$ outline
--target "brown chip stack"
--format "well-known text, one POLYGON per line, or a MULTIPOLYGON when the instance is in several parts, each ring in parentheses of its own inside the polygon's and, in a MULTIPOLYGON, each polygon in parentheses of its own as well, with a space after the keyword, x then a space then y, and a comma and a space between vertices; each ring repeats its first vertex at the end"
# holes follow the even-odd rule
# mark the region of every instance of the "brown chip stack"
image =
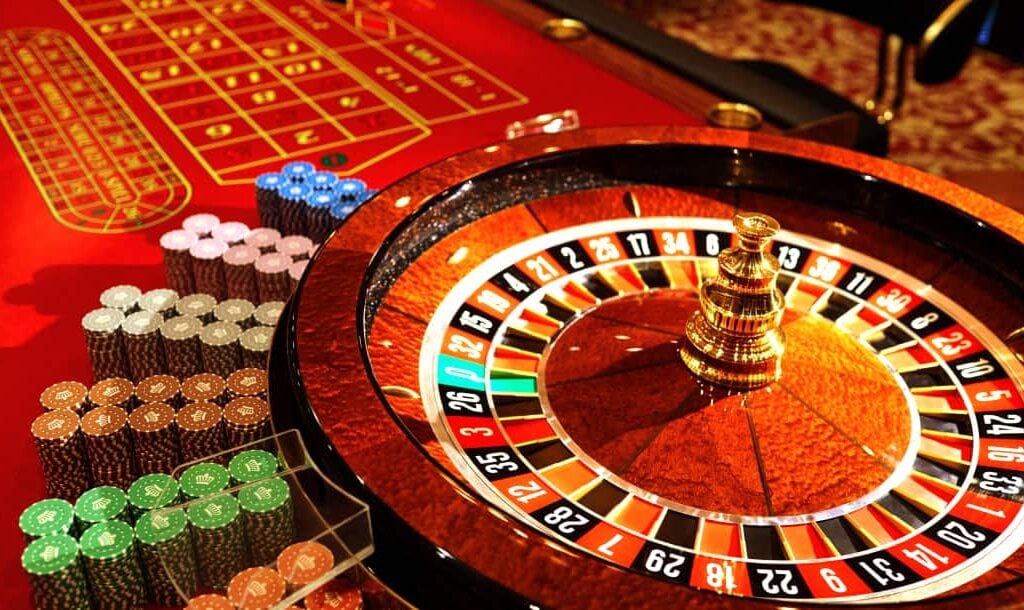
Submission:
POLYGON ((253 318, 258 324, 270 327, 275 327, 282 312, 284 307, 284 301, 268 301, 257 307, 253 314, 253 318))
POLYGON ((204 323, 214 322, 213 312, 217 304, 217 299, 208 294, 202 293, 196 293, 181 298, 176 304, 175 308, 178 314, 184 316, 192 316, 198 318, 204 323))
POLYGON ((241 328, 237 324, 218 321, 205 326, 200 333, 201 348, 204 370, 225 377, 241 367, 241 355, 238 340, 242 332, 241 328))
POLYGON ((217 239, 205 238, 198 241, 190 249, 190 253, 193 258, 192 263, 193 275, 197 292, 208 294, 219 300, 227 297, 222 257, 229 247, 226 243, 217 239))
POLYGON ((134 385, 128 378, 109 378, 100 381, 93 385, 88 394, 88 398, 91 409, 102 407, 116 407, 130 412, 133 407, 134 385))
POLYGON ((293 261, 290 256, 279 252, 274 252, 261 255, 255 262, 257 285, 260 302, 273 301, 286 301, 290 294, 290 283, 288 273, 288 269, 293 261))
POLYGON ((291 257, 293 261, 307 259, 310 251, 313 246, 313 241, 308 237, 301 235, 288 235, 280 239, 276 245, 276 250, 291 257))
POLYGON ((135 388, 136 404, 155 403, 165 403, 177 410, 182 406, 181 387, 179 379, 172 375, 162 374, 148 377, 140 381, 135 388))
POLYGON ((179 439, 182 463, 186 463, 206 458, 224 450, 224 425, 221 407, 211 402, 190 402, 175 415, 179 432, 179 439))
POLYGON ((62 381, 49 386, 40 394, 40 403, 44 410, 68 409, 80 414, 87 409, 88 387, 77 381, 62 381))
POLYGON ((241 350, 243 366, 264 369, 267 365, 267 361, 272 339, 273 330, 266 326, 258 326, 244 331, 239 339, 241 350))
POLYGON ((90 312, 83 317, 82 325, 93 374, 95 381, 111 377, 128 377, 130 372, 127 360, 124 354, 121 329, 121 323, 125 317, 123 313, 115 309, 107 308, 102 308, 90 312))
POLYGON ((160 243, 163 254, 163 262, 168 286, 179 294, 190 294, 195 292, 195 284, 193 279, 191 257, 189 250, 199 239, 195 234, 181 229, 177 229, 163 234, 160 239, 160 243))
POLYGON ((218 375, 211 373, 200 373, 185 379, 182 383, 182 396, 185 402, 202 402, 207 401, 222 405, 226 403, 226 381, 218 375))
POLYGON ((252 396, 243 396, 230 401, 223 411, 225 426, 225 437, 229 448, 237 447, 268 437, 271 433, 270 410, 266 401, 252 396))
POLYGON ((172 318, 164 322, 160 330, 165 352, 168 372, 180 379, 186 378, 202 371, 201 344, 199 337, 203 324, 199 318, 185 315, 172 318))
POLYGON ((179 298, 178 292, 171 289, 164 288, 150 290, 143 294, 139 300, 139 306, 144 311, 148 311, 159 314, 162 318, 166 319, 176 315, 175 306, 179 298))
POLYGON ((235 323, 243 329, 250 328, 256 324, 251 315, 255 312, 255 307, 251 301, 244 299, 234 298, 223 301, 217 305, 214 311, 215 318, 219 321, 235 323))
POLYGON ((89 461, 91 478, 94 485, 112 485, 126 491, 136 477, 132 456, 131 435, 128 423, 128 414, 121 408, 110 406, 94 408, 81 419, 81 427, 86 451, 89 461))
POLYGON ((90 487, 88 461, 82 441, 79 415, 68 409, 58 409, 44 413, 36 418, 31 425, 33 440, 43 471, 48 495, 55 498, 60 498, 73 502, 90 487))
POLYGON ((175 411, 170 405, 160 402, 150 402, 142 405, 129 415, 128 420, 134 447, 139 476, 155 473, 170 473, 181 461, 175 411))
POLYGON ((101 306, 118 310, 127 315, 139 310, 139 301, 142 294, 140 289, 131 285, 117 285, 104 290, 101 294, 99 300, 101 306))
POLYGON ((251 301, 258 299, 256 272, 254 264, 261 254, 256 247, 244 244, 232 246, 222 255, 225 280, 226 293, 229 297, 244 299, 251 301))
POLYGON ((226 382, 229 400, 244 396, 254 396, 265 400, 268 383, 267 373, 263 368, 251 367, 241 368, 227 377, 226 382))
POLYGON ((276 242, 281 238, 280 232, 275 229, 267 227, 259 227, 254 229, 244 238, 244 244, 258 248, 261 254, 275 251, 276 242))
POLYGON ((139 311, 128 316, 122 323, 124 348, 129 364, 132 380, 138 381, 146 377, 167 372, 167 364, 160 333, 160 329, 164 321, 162 315, 148 311, 139 311))
POLYGON ((211 236, 214 229, 220 224, 220 220, 216 215, 207 213, 198 213, 185 218, 182 224, 184 230, 194 234, 200 238, 207 238, 211 236))
POLYGON ((222 241, 231 246, 243 243, 246 236, 250 231, 249 227, 245 223, 234 221, 223 222, 213 229, 211 236, 215 239, 222 241))
POLYGON ((309 262, 309 259, 303 259, 292 263, 289 268, 289 274, 290 288, 292 292, 296 289, 301 278, 304 273, 309 262))

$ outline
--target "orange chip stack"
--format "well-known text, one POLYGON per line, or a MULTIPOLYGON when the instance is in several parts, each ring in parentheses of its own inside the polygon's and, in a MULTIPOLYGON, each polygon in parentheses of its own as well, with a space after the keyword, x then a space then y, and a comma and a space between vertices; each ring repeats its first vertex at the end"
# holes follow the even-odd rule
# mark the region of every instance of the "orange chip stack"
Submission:
POLYGON ((243 396, 230 401, 223 411, 225 426, 225 436, 228 447, 238 447, 267 437, 271 435, 270 416, 270 408, 266 401, 252 396, 243 396))
POLYGON ((286 584, 284 579, 274 570, 264 567, 254 567, 239 572, 229 583, 227 593, 229 600, 240 610, 265 610, 274 606, 282 600, 286 592, 286 584))
POLYGON ((178 379, 171 375, 154 375, 141 380, 135 387, 136 403, 140 404, 161 402, 169 405, 176 410, 182 406, 181 385, 178 379))
POLYGON ((49 496, 74 502, 90 485, 86 453, 82 443, 79 415, 69 409, 57 409, 42 414, 33 421, 31 428, 34 444, 41 463, 49 496))
POLYGON ((158 402, 150 402, 142 405, 131 413, 128 417, 139 475, 158 473, 170 473, 180 462, 179 443, 174 409, 166 403, 158 402))
POLYGON ((277 566, 279 572, 289 584, 301 587, 314 582, 327 574, 334 567, 334 557, 332 551, 322 544, 314 541, 306 541, 293 544, 287 547, 278 555, 277 566))
POLYGON ((131 381, 125 378, 114 377, 99 381, 90 388, 88 394, 88 400, 92 409, 102 407, 118 407, 129 413, 133 406, 134 391, 135 387, 131 381))
POLYGON ((179 440, 182 462, 186 463, 208 457, 224 450, 223 416, 221 408, 214 403, 205 401, 188 404, 177 413, 176 419, 179 433, 179 440))
POLYGON ((136 477, 132 460, 131 434, 128 425, 128 415, 124 409, 114 406, 104 406, 93 409, 82 418, 81 425, 86 452, 89 460, 91 477, 94 485, 111 485, 126 491, 136 477))
POLYGON ((48 387, 40 394, 40 405, 47 411, 61 409, 68 409, 80 414, 87 409, 88 388, 83 383, 76 381, 61 381, 48 387))

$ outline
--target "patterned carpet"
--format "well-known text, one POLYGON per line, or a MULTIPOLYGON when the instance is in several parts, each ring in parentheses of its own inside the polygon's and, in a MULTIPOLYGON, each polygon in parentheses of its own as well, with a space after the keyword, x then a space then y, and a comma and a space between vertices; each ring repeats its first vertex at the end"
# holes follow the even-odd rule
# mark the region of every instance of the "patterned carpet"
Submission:
MULTIPOLYGON (((718 55, 733 58, 757 58, 781 62, 859 103, 873 91, 879 30, 847 18, 811 8, 759 0, 615 0, 610 4, 641 18, 653 26, 718 55)), ((992 53, 977 49, 959 77, 947 84, 925 87, 911 81, 902 111, 891 124, 890 158, 946 177, 977 170, 1024 171, 1024 68, 992 53)))

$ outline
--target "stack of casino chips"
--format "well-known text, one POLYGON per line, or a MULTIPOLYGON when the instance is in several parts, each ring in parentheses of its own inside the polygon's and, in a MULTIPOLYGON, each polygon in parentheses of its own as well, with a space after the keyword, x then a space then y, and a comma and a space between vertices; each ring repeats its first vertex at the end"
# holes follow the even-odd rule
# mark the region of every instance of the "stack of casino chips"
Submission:
POLYGON ((256 178, 256 202, 261 224, 285 233, 302 234, 320 243, 334 230, 357 208, 374 195, 376 191, 369 190, 364 182, 355 178, 341 179, 329 172, 317 172, 311 163, 300 161, 285 164, 279 172, 266 173, 256 178))
POLYGON ((127 492, 127 497, 129 512, 133 522, 137 522, 145 513, 171 506, 177 503, 180 497, 180 489, 178 481, 166 473, 154 473, 141 476, 132 483, 127 492))
POLYGON ((160 244, 163 255, 164 266, 168 286, 180 294, 190 294, 196 291, 192 268, 190 249, 200 239, 197 235, 183 229, 176 229, 163 234, 160 239, 160 244))
POLYGON ((288 272, 293 260, 287 255, 280 252, 271 252, 260 256, 254 263, 257 289, 261 301, 286 301, 291 292, 291 285, 288 272))
POLYGON ((200 334, 202 362, 206 371, 225 377, 241 367, 241 355, 238 340, 242 332, 242 327, 232 322, 220 321, 205 325, 200 334))
POLYGON ((222 589, 228 586, 231 578, 249 564, 243 524, 238 499, 227 493, 219 493, 190 503, 186 512, 192 526, 194 546, 201 580, 203 584, 211 588, 222 589))
POLYGON ((41 537, 27 546, 21 557, 22 566, 28 575, 32 587, 34 607, 38 610, 90 610, 91 602, 86 577, 80 559, 78 541, 66 534, 54 534, 41 537))
POLYGON ((278 476, 254 482, 243 487, 238 492, 238 500, 243 517, 244 529, 249 540, 249 547, 253 555, 253 562, 258 565, 268 564, 279 553, 295 540, 294 511, 289 485, 278 476))
POLYGON ((138 473, 142 475, 156 473, 169 472, 181 462, 181 457, 175 409, 168 404, 161 402, 150 402, 141 405, 128 416, 128 423, 130 428, 138 473))
POLYGON ((264 400, 253 396, 245 396, 231 399, 223 409, 224 431, 227 447, 236 447, 249 444, 268 437, 271 433, 270 410, 268 403, 264 400))
POLYGON ((202 360, 201 343, 199 336, 204 323, 198 318, 190 315, 181 315, 166 320, 161 327, 160 331, 163 343, 169 373, 179 378, 185 378, 200 373, 202 369, 202 360))
POLYGON ((164 350, 160 335, 160 330, 164 320, 162 314, 148 311, 139 311, 130 315, 122 322, 123 342, 132 379, 137 381, 149 376, 166 372, 167 366, 164 350))
POLYGON ((82 319, 82 325, 86 346, 92 369, 94 379, 99 380, 111 377, 126 377, 130 375, 127 360, 124 355, 122 340, 121 322, 126 318, 121 311, 109 308, 101 308, 89 312, 82 319))
POLYGON ((239 339, 241 350, 243 366, 250 367, 265 368, 267 365, 267 361, 272 340, 273 331, 270 327, 264 326, 256 326, 243 332, 239 339))
POLYGON ((128 423, 128 414, 124 409, 114 406, 105 406, 92 409, 81 420, 82 436, 88 457, 90 477, 94 485, 110 485, 126 490, 136 476, 133 457, 131 433, 128 423))
POLYGON ((96 523, 83 532, 80 541, 81 551, 95 605, 99 608, 134 608, 143 606, 146 601, 145 583, 136 549, 134 529, 129 525, 121 521, 112 520, 96 523))
POLYGON ((182 508, 171 508, 164 510, 157 510, 145 513, 138 518, 135 528, 140 560, 148 587, 149 601, 159 606, 176 607, 181 604, 179 590, 189 597, 196 593, 199 577, 192 543, 188 517, 182 508))
POLYGON ((221 407, 215 403, 203 401, 190 403, 184 406, 177 414, 176 418, 179 435, 179 442, 182 462, 186 463, 204 458, 221 452, 225 450, 223 413, 221 407))
POLYGON ((73 501, 90 486, 90 469, 80 424, 80 418, 75 412, 65 409, 58 409, 43 413, 34 420, 31 426, 33 440, 42 468, 49 496, 73 501))

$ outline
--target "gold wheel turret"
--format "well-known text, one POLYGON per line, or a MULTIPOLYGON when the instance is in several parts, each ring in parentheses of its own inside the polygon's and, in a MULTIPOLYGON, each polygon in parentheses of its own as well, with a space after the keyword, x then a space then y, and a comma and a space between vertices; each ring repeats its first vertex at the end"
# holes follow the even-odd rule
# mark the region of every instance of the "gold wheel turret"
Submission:
POLYGON ((739 238, 739 246, 724 250, 718 257, 719 275, 702 283, 700 291, 700 309, 691 316, 686 325, 686 339, 680 352, 683 361, 694 374, 710 383, 738 390, 749 390, 768 385, 781 376, 781 358, 785 345, 785 337, 780 325, 784 307, 783 294, 775 287, 780 263, 766 248, 779 229, 778 221, 768 216, 755 213, 739 213, 732 220, 739 238))

